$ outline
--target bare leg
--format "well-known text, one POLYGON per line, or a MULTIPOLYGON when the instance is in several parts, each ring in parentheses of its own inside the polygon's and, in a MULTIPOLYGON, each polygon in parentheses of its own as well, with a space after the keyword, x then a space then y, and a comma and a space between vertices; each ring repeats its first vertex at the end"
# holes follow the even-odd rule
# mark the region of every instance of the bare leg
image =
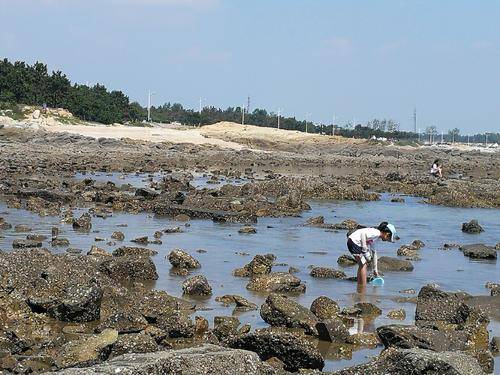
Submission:
POLYGON ((366 286, 367 278, 367 264, 362 264, 360 260, 358 263, 357 280, 358 287, 359 286, 366 286))

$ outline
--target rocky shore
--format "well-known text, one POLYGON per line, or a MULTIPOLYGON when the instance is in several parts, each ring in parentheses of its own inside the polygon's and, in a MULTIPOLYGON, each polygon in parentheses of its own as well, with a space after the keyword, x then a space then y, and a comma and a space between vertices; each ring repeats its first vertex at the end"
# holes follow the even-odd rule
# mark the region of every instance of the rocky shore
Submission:
MULTIPOLYGON (((320 295, 307 307, 292 298, 307 292, 307 285, 292 271, 277 271, 274 254, 256 255, 242 267, 234 269, 232 276, 245 279, 246 289, 267 295, 261 307, 243 297, 231 294, 217 297, 217 301, 240 311, 256 311, 268 327, 255 329, 234 316, 218 316, 209 322, 199 314, 200 308, 186 297, 214 298, 211 283, 202 275, 189 275, 204 264, 186 251, 174 248, 166 258, 173 274, 185 277, 179 287, 186 298, 179 298, 149 286, 160 274, 151 258, 158 254, 147 245, 160 243, 168 233, 182 233, 183 227, 173 227, 133 239, 134 247, 121 244, 126 234, 117 229, 108 240, 115 250, 109 252, 97 245, 83 252, 76 250, 61 254, 46 248, 70 245, 54 226, 51 239, 32 232, 28 225, 13 225, 0 214, 0 231, 9 230, 27 234, 0 253, 0 370, 6 373, 119 374, 207 373, 228 374, 249 374, 322 373, 326 360, 316 346, 318 339, 335 344, 340 353, 383 346, 383 352, 370 362, 333 373, 338 374, 425 374, 429 373, 478 374, 494 372, 494 355, 498 355, 498 338, 491 338, 486 325, 500 310, 499 285, 490 285, 491 296, 474 296, 461 292, 444 291, 432 285, 424 286, 414 298, 416 310, 414 323, 382 325, 373 332, 352 333, 356 319, 372 320, 383 312, 374 303, 362 302, 341 308, 335 300, 320 295)), ((487 154, 399 148, 362 143, 339 144, 301 152, 297 145, 274 150, 228 150, 209 145, 178 144, 109 139, 5 127, 0 130, 0 198, 11 208, 25 209, 41 216, 57 216, 77 233, 89 235, 95 227, 95 218, 107 218, 116 212, 143 213, 172 217, 189 225, 189 219, 208 219, 217 222, 242 223, 239 235, 252 236, 257 232, 253 225, 262 217, 297 217, 310 209, 308 199, 377 200, 381 192, 415 195, 432 204, 465 207, 500 207, 500 173, 497 154, 487 154), (89 172, 150 173, 143 186, 96 181, 89 172), (441 158, 449 176, 442 180, 428 176, 428 164, 435 158, 441 158), (210 183, 225 178, 240 179, 242 184, 210 188, 210 183), (205 174, 208 187, 195 188, 193 173, 205 174), (152 178, 161 170, 162 178, 152 178), (76 172, 87 173, 75 179, 76 172)), ((411 272, 424 243, 416 241, 399 249, 397 254, 407 258, 380 257, 379 265, 381 272, 411 272)), ((311 278, 355 281, 342 270, 316 265, 310 269, 311 278)), ((464 256, 476 259, 496 260, 498 250, 491 246, 461 246, 464 256)), ((329 224, 317 216, 303 225, 337 231, 355 229, 361 224, 351 221, 329 224)), ((466 231, 479 231, 477 222, 463 224, 466 231)), ((391 312, 394 320, 405 319, 405 310, 391 312)), ((353 265, 348 255, 338 259, 340 266, 353 265)))

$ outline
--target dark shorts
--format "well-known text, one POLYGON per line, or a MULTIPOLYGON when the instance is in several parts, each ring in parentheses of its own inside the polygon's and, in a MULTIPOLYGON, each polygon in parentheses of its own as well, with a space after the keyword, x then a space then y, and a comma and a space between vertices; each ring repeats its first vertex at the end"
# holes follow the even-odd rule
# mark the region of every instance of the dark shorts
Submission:
POLYGON ((363 254, 363 250, 362 247, 359 246, 353 242, 351 238, 348 238, 347 245, 349 252, 353 255, 359 255, 363 254))

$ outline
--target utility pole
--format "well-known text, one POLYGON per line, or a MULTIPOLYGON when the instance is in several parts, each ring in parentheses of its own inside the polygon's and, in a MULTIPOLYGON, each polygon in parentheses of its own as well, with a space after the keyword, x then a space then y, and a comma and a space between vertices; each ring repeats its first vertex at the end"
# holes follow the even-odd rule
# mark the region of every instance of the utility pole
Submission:
POLYGON ((485 148, 489 147, 488 146, 488 136, 487 138, 488 133, 485 133, 485 148))
POLYGON ((280 129, 280 118, 282 109, 280 107, 277 111, 277 128, 280 129))
POLYGON ((336 115, 334 113, 333 117, 332 132, 332 136, 336 135, 335 134, 336 119, 336 115))
POLYGON ((442 130, 441 135, 441 144, 443 144, 444 138, 444 133, 442 130))
POLYGON ((467 138, 467 145, 470 146, 470 137, 468 133, 467 138))
POLYGON ((247 99, 247 103, 246 112, 249 113, 250 113, 250 96, 248 96, 247 99))
POLYGON ((242 125, 246 124, 245 123, 245 108, 246 107, 242 106, 242 125))
POLYGON ((148 90, 148 99, 147 116, 147 121, 150 122, 151 122, 151 98, 155 93, 156 92, 151 92, 151 90, 148 90))
POLYGON ((308 132, 308 119, 311 115, 311 113, 306 113, 305 116, 305 128, 307 134, 308 132))
POLYGON ((416 134, 417 130, 417 113, 416 108, 414 109, 413 118, 414 131, 416 134))
POLYGON ((421 139, 421 132, 419 127, 418 132, 418 140, 420 143, 421 139))
POLYGON ((203 107, 202 106, 202 102, 206 100, 201 97, 199 99, 199 125, 201 128, 201 116, 203 107))

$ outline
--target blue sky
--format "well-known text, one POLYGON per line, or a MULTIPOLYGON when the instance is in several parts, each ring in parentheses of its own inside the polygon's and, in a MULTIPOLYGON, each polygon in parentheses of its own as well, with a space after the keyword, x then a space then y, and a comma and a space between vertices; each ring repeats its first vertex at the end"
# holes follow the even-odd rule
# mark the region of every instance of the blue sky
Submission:
POLYGON ((103 83, 109 88, 122 90, 133 100, 146 104, 148 88, 156 91, 153 103, 178 102, 197 109, 200 96, 206 99, 204 104, 222 107, 243 105, 250 94, 252 108, 259 107, 274 111, 281 107, 285 115, 304 119, 306 112, 314 122, 331 123, 335 113, 340 124, 354 119, 363 123, 373 118, 393 118, 401 123, 403 129, 411 129, 413 108, 417 108, 420 128, 432 125, 443 131, 457 126, 465 133, 500 130, 500 1, 426 0, 399 1, 269 0, 0 0, 2 23, 0 30, 0 56, 15 60, 47 62, 50 69, 62 69, 74 82, 103 83))

